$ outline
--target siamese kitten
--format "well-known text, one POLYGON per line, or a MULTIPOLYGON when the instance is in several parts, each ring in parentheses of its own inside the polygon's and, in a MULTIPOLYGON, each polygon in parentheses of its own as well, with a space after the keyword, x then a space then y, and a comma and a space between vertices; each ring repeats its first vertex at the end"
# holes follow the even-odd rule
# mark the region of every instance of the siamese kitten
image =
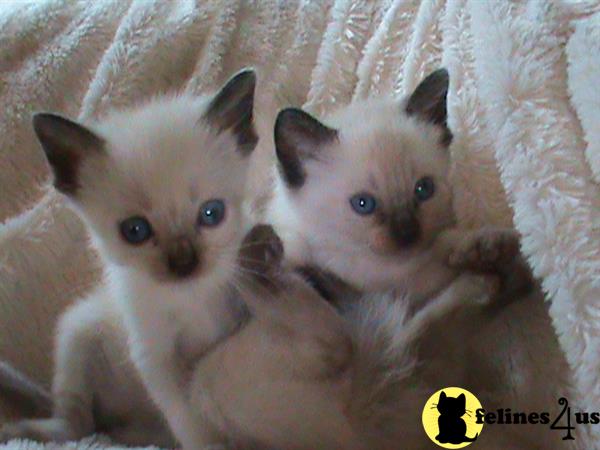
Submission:
POLYGON ((290 259, 299 263, 309 262, 334 273, 358 289, 372 291, 403 287, 414 299, 430 297, 456 277, 456 272, 448 268, 447 260, 438 253, 438 247, 448 251, 438 238, 455 226, 452 199, 452 187, 449 180, 449 145, 453 137, 446 125, 446 100, 448 85, 448 73, 442 69, 428 76, 402 104, 393 99, 373 99, 349 105, 327 118, 326 125, 303 111, 290 108, 280 112, 276 121, 274 134, 279 173, 276 178, 274 192, 266 216, 284 240, 290 259))
MULTIPOLYGON (((41 438, 71 438, 71 429, 89 431, 92 403, 98 400, 109 416, 129 412, 123 405, 129 403, 138 388, 122 346, 126 336, 132 361, 151 397, 161 410, 175 436, 186 449, 197 449, 206 439, 200 426, 192 421, 184 391, 187 364, 199 357, 240 325, 240 306, 228 300, 225 284, 235 269, 237 254, 244 231, 240 211, 246 175, 247 158, 258 141, 253 126, 253 103, 256 78, 252 69, 237 73, 215 96, 195 97, 183 95, 157 99, 136 109, 113 112, 97 123, 83 125, 52 114, 37 114, 32 123, 54 175, 54 184, 88 225, 95 244, 107 268, 107 292, 74 308, 62 322, 58 341, 55 407, 60 421, 43 423, 41 438), (104 377, 78 362, 92 362, 99 354, 94 344, 102 340, 109 364, 100 363, 98 368, 119 368, 116 374, 105 374, 108 378, 120 374, 136 387, 125 395, 119 389, 104 396, 104 377), (79 394, 89 389, 95 392, 79 404, 79 394), (104 325, 99 336, 95 334, 98 319, 104 325), (77 382, 66 388, 63 379, 77 382), (88 421, 83 426, 78 423, 83 417, 88 421), (104 301, 104 297, 110 298, 114 305, 104 301), (67 411, 62 411, 63 396, 67 411)), ((136 416, 147 408, 132 409, 136 416)))
MULTIPOLYGON (((404 299, 416 310, 451 289, 457 296, 466 298, 460 287, 468 286, 466 269, 501 275, 501 293, 505 300, 520 299, 510 304, 499 302, 503 306, 492 314, 471 309, 458 325, 450 321, 425 337, 417 355, 422 364, 421 378, 436 388, 454 385, 470 388, 491 406, 519 405, 522 410, 545 410, 555 405, 558 398, 568 392, 570 381, 568 367, 559 346, 540 291, 533 289, 531 272, 518 253, 518 237, 514 231, 489 228, 472 231, 456 230, 449 173, 449 146, 453 136, 447 126, 446 100, 449 81, 447 70, 441 69, 427 76, 407 98, 401 101, 375 99, 349 105, 321 122, 302 110, 290 108, 280 112, 276 121, 274 135, 278 169, 266 216, 281 236, 292 261, 299 265, 314 265, 332 273, 357 289, 371 294, 392 289, 405 293, 404 299), (548 380, 541 387, 539 377, 548 380)), ((523 427, 508 431, 519 436, 514 442, 541 443, 541 448, 555 448, 557 444, 544 430, 523 427)))

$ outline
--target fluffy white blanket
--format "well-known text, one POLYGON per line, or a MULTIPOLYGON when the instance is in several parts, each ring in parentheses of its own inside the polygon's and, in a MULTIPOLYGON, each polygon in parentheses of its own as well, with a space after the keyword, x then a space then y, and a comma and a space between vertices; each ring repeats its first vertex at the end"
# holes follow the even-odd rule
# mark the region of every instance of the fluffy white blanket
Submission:
MULTIPOLYGON (((523 236, 523 249, 552 302, 551 314, 581 395, 575 401, 584 410, 600 409, 600 194, 600 3, 592 2, 477 0, 344 0, 311 1, 177 0, 3 0, 0 4, 0 312, 0 355, 47 385, 50 376, 52 328, 61 309, 97 281, 99 266, 87 244, 84 228, 48 186, 48 172, 30 127, 30 113, 39 110, 54 110, 74 117, 96 115, 111 107, 131 104, 159 92, 186 89, 197 92, 215 88, 236 70, 252 64, 262 73, 261 90, 285 93, 290 103, 301 104, 317 114, 352 100, 378 94, 399 96, 414 87, 424 74, 442 65, 450 70, 449 121, 457 139, 452 149, 455 208, 462 226, 513 223, 523 236)), ((8 448, 39 449, 39 445, 14 442, 8 448)), ((84 442, 79 448, 96 448, 84 442)))

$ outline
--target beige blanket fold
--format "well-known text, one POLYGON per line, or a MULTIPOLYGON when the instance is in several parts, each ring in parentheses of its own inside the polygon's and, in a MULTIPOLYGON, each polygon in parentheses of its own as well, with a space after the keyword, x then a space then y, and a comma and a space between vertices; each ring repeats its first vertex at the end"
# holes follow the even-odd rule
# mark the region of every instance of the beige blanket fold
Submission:
MULTIPOLYGON (((319 115, 345 103, 375 95, 403 96, 428 72, 442 65, 450 70, 449 123, 456 137, 452 150, 456 213, 462 226, 514 225, 523 237, 523 250, 548 294, 553 322, 574 374, 580 397, 571 400, 585 410, 600 411, 600 56, 600 1, 507 0, 263 0, 255 2, 240 0, 96 0, 6 0, 0 4, 0 355, 48 387, 51 375, 53 329, 60 311, 98 281, 103 271, 90 248, 84 227, 49 186, 49 172, 30 125, 32 111, 49 110, 80 118, 102 115, 109 108, 134 104, 158 93, 185 90, 201 92, 215 88, 236 70, 253 65, 260 72, 259 101, 277 98, 277 107, 295 103, 319 115)), ((17 449, 105 447, 106 441, 58 446, 13 441, 6 448, 17 449)))

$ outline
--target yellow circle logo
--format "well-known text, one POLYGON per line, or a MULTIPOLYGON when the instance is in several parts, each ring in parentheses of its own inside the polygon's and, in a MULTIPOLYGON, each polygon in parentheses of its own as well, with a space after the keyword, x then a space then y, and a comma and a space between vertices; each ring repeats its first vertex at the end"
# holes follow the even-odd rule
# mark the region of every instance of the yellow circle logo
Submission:
POLYGON ((465 447, 476 441, 483 428, 483 423, 477 424, 475 412, 483 406, 472 393, 464 389, 456 387, 448 387, 438 391, 429 398, 425 405, 422 416, 422 422, 426 433, 431 440, 442 448, 457 449, 465 447))

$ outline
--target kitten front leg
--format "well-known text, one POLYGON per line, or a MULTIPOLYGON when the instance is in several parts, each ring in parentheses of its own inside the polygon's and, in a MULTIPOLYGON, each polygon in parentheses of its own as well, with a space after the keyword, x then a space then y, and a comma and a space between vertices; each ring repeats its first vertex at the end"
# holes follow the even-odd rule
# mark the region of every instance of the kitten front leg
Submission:
POLYGON ((519 235, 515 230, 508 228, 488 227, 484 227, 479 229, 471 231, 465 231, 462 236, 457 236, 457 240, 449 256, 448 261, 449 265, 457 268, 481 272, 496 272, 504 266, 511 263, 519 254, 519 235))
POLYGON ((98 312, 96 301, 91 299, 79 303, 71 308, 62 316, 58 326, 55 363, 55 372, 53 382, 53 409, 52 418, 28 420, 5 425, 0 432, 0 442, 16 438, 24 438, 44 442, 63 442, 82 438, 93 433, 95 427, 92 411, 92 399, 94 392, 90 382, 93 378, 89 373, 99 345, 95 324, 98 312))
POLYGON ((519 234, 511 228, 483 227, 483 228, 465 233, 457 237, 455 245, 448 258, 448 263, 451 267, 461 270, 466 270, 476 273, 498 275, 500 284, 494 299, 497 304, 503 304, 530 292, 536 284, 531 270, 520 251, 519 244, 519 234))
POLYGON ((460 276, 437 296, 429 301, 425 306, 418 310, 401 331, 401 335, 413 338, 418 338, 424 334, 431 325, 445 318, 454 312, 465 307, 477 307, 482 306, 488 303, 489 299, 497 289, 497 283, 494 279, 487 276, 466 273, 460 276))
POLYGON ((215 443, 217 439, 207 425, 194 420, 186 393, 186 387, 190 375, 183 359, 178 357, 176 346, 176 338, 174 334, 158 337, 149 330, 165 330, 171 328, 167 323, 156 327, 146 327, 149 332, 139 334, 134 331, 132 335, 131 352, 133 360, 150 395, 163 414, 171 430, 184 450, 196 450, 215 443))

